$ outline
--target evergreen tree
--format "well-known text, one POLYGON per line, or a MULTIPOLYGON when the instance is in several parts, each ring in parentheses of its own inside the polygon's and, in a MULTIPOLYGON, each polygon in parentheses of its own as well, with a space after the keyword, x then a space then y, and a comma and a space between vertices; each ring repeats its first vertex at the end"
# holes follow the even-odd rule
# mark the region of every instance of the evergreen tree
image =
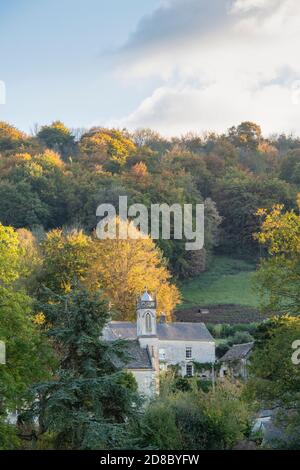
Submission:
POLYGON ((54 380, 34 386, 34 392, 39 398, 30 411, 39 416, 39 429, 42 439, 51 436, 54 449, 100 449, 113 448, 119 445, 126 430, 126 423, 133 414, 137 404, 136 383, 132 376, 121 370, 125 357, 123 343, 107 343, 101 340, 101 334, 109 315, 107 303, 101 299, 99 293, 90 293, 83 289, 75 288, 65 295, 51 294, 46 303, 40 306, 46 319, 46 333, 52 340, 59 357, 59 366, 54 380))

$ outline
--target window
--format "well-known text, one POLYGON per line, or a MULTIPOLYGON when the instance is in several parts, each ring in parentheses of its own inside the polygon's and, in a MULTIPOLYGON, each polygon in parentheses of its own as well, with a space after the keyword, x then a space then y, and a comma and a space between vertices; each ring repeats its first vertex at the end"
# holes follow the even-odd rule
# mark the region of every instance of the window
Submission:
POLYGON ((165 353, 165 349, 159 349, 159 359, 161 360, 165 360, 166 356, 165 353))
POLYGON ((152 326, 151 315, 150 313, 146 313, 145 321, 146 327, 146 333, 151 333, 152 331, 152 326))
POLYGON ((186 347, 186 359, 191 359, 192 357, 192 347, 186 347))
POLYGON ((193 375, 193 365, 191 364, 187 364, 186 367, 186 376, 188 377, 192 377, 193 375))

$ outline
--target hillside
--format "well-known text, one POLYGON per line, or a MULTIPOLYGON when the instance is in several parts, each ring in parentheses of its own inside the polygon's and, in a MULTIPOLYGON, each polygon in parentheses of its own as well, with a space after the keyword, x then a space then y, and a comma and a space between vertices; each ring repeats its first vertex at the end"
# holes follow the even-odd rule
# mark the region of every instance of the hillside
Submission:
POLYGON ((253 276, 255 269, 255 265, 245 261, 223 256, 216 256, 213 260, 210 269, 198 277, 180 284, 182 296, 182 302, 176 313, 176 318, 180 321, 203 321, 211 323, 249 323, 261 319, 261 315, 258 311, 259 299, 258 295, 253 286, 253 276), (198 308, 205 308, 209 309, 210 314, 201 314, 198 308))

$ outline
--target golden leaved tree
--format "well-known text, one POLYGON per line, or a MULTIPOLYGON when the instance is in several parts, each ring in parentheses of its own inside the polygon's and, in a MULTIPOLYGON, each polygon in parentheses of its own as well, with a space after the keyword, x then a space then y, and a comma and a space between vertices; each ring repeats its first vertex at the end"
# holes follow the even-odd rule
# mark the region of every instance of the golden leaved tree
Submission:
POLYGON ((145 238, 131 223, 117 219, 117 236, 120 228, 131 231, 131 239, 98 239, 94 238, 97 249, 97 259, 94 266, 94 272, 100 284, 111 303, 115 318, 122 320, 131 320, 135 319, 136 302, 138 295, 142 293, 146 287, 151 293, 156 294, 158 314, 164 312, 170 321, 172 312, 181 299, 178 289, 170 282, 171 277, 161 252, 150 237, 145 238))
MULTIPOLYGON (((158 313, 164 312, 169 319, 180 298, 179 293, 175 285, 171 284, 171 276, 160 251, 149 237, 143 239, 140 232, 130 224, 131 229, 136 239, 123 240, 118 238, 114 240, 109 239, 101 240, 95 236, 91 237, 81 231, 73 230, 66 232, 57 229, 49 232, 42 244, 43 264, 41 283, 56 292, 68 291, 74 282, 79 282, 92 291, 101 288, 105 296, 111 304, 114 319, 125 320, 133 320, 135 316, 137 296, 143 292, 146 286, 149 291, 156 295, 158 306, 158 313)), ((117 219, 117 226, 128 227, 128 222, 121 222, 117 219)))

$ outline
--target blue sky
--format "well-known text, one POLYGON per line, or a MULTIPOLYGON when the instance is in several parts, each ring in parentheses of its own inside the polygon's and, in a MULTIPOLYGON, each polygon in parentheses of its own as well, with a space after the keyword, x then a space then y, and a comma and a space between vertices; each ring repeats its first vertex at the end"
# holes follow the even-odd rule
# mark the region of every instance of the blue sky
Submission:
POLYGON ((166 135, 176 135, 191 131, 222 131, 244 120, 252 120, 260 124, 265 134, 280 132, 300 134, 300 64, 298 60, 300 45, 300 0, 104 0, 0 0, 0 79, 6 83, 7 96, 6 105, 0 105, 0 120, 6 120, 29 132, 36 123, 41 124, 60 119, 71 127, 86 127, 100 125, 134 128, 150 127, 166 135))
POLYGON ((158 2, 154 0, 84 0, 50 0, 0 0, 0 52, 1 56, 0 77, 6 84, 6 105, 0 107, 0 118, 12 122, 23 129, 28 130, 36 123, 49 122, 54 119, 63 119, 68 125, 79 127, 89 125, 94 122, 104 123, 108 118, 121 116, 134 108, 147 90, 142 86, 143 90, 133 84, 124 88, 113 72, 113 57, 118 47, 125 43, 141 17, 150 12, 158 2))

